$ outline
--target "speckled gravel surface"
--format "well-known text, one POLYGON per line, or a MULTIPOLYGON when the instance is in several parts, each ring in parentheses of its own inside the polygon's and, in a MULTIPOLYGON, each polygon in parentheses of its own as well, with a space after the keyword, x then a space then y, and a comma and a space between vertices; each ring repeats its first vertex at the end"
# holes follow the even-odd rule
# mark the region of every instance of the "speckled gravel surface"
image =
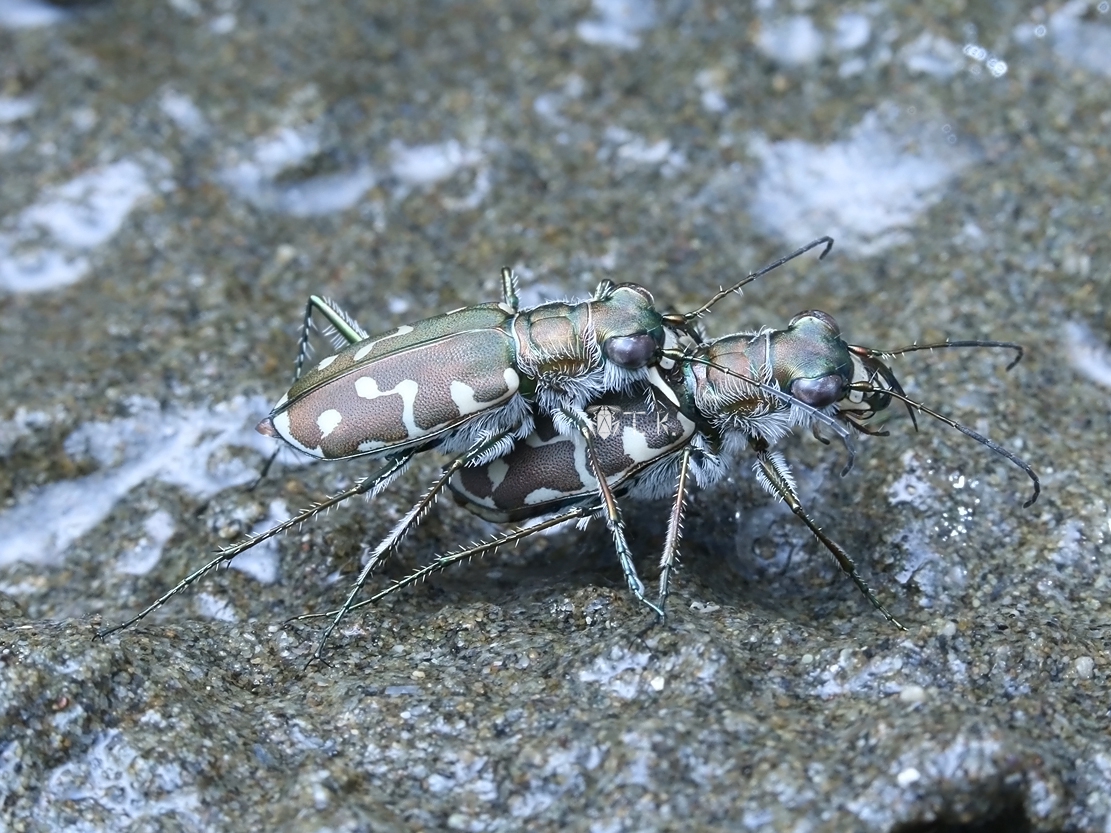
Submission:
MULTIPOLYGON (((177 0, 48 5, 15 0, 0 6, 0 830, 777 830, 1111 830, 1111 626, 1108 615, 1111 460, 1111 17, 1106 4, 878 3, 829 6, 629 0, 532 4, 177 0), (907 391, 1026 458, 1042 477, 1042 498, 1024 511, 1031 483, 1015 466, 935 420, 893 413, 889 437, 863 439, 855 471, 841 480, 842 451, 800 436, 783 443, 807 505, 908 629, 902 633, 878 616, 789 512, 762 494, 746 466, 692 502, 669 625, 641 633, 650 620, 629 596, 603 528, 557 530, 393 596, 340 629, 326 665, 303 671, 320 629, 287 618, 334 605, 372 545, 431 481, 443 460, 428 454, 383 498, 330 513, 206 580, 130 631, 94 642, 97 629, 130 616, 221 546, 367 474, 360 462, 311 465, 286 454, 254 492, 246 489, 271 447, 250 429, 288 385, 305 297, 332 295, 372 331, 496 297, 503 263, 522 273, 524 302, 590 292, 601 277, 642 282, 666 304, 689 310, 720 284, 825 232, 838 239, 828 260, 801 259, 722 304, 705 324, 713 335, 785 322, 802 308, 830 311, 853 342, 882 347, 949 338, 1007 338, 1029 347, 1013 372, 994 350, 914 353, 894 363, 907 391)), ((373 587, 493 528, 445 501, 405 544, 373 587)), ((629 504, 626 516, 643 575, 654 580, 667 506, 629 504)))

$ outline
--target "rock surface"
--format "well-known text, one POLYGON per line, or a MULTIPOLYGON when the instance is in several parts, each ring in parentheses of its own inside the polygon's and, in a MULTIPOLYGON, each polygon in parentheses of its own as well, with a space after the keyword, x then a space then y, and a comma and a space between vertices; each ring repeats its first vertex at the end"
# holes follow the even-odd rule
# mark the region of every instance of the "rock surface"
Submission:
MULTIPOLYGON (((183 0, 57 4, 15 0, 0 6, 0 824, 8 830, 591 830, 1111 830, 1108 448, 1111 444, 1111 246, 1107 231, 1111 185, 1111 13, 1084 1, 1033 14, 979 1, 928 8, 899 1, 831 7, 632 0, 527 4, 183 0), (522 273, 524 302, 589 293, 601 277, 643 282, 665 303, 690 310, 723 282, 827 232, 838 244, 824 263, 806 257, 723 303, 705 323, 713 335, 783 323, 802 308, 830 311, 853 342, 884 347, 949 338, 1007 338, 1029 347, 1012 373, 992 350, 909 354, 894 365, 911 394, 1025 457, 1042 476, 1042 499, 1024 512, 1030 485, 1019 470, 937 420, 893 415, 889 437, 863 441, 855 472, 841 480, 839 450, 804 437, 784 443, 808 507, 909 630, 900 633, 874 613, 787 510, 762 495, 746 467, 692 503, 669 625, 653 629, 626 591, 603 529, 558 530, 394 596, 342 628, 325 665, 302 672, 320 628, 286 618, 333 606, 372 545, 419 494, 443 461, 430 454, 380 500, 334 511, 206 579, 137 627, 99 642, 93 633, 132 614, 225 544, 367 474, 361 463, 307 465, 288 454, 254 492, 246 490, 271 446, 251 428, 288 385, 305 297, 334 296, 371 332, 497 296, 500 265, 522 273)), ((445 502, 404 545, 374 587, 493 529, 445 502)), ((645 577, 663 538, 663 506, 627 506, 628 526, 645 577)))

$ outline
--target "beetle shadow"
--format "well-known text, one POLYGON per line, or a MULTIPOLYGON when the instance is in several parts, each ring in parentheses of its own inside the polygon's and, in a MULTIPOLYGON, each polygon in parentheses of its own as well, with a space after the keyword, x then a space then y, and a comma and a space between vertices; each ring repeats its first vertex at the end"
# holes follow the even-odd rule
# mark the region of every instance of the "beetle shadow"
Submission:
MULTIPOLYGON (((783 503, 767 495, 751 477, 740 476, 692 496, 685 514, 678 569, 673 573, 669 606, 671 613, 709 603, 729 611, 758 611, 767 620, 784 619, 804 627, 819 626, 826 619, 871 614, 871 609, 825 549, 783 503)), ((595 518, 582 530, 572 522, 526 537, 518 543, 448 567, 376 604, 416 614, 441 610, 447 605, 548 606, 596 590, 627 598, 630 611, 638 607, 628 588, 605 522, 595 518)), ((365 599, 443 554, 509 531, 513 526, 489 524, 444 501, 369 580, 365 599)), ((799 467, 796 471, 803 500, 816 519, 856 558, 861 573, 888 605, 894 602, 891 583, 872 567, 869 544, 873 535, 849 523, 853 495, 845 490, 831 492, 833 469, 799 467)), ((671 508, 669 500, 647 502, 621 500, 626 537, 648 598, 655 600, 660 573, 659 562, 671 508)), ((299 597, 300 610, 289 608, 289 615, 332 607, 359 571, 359 548, 348 547, 341 560, 334 560, 328 581, 316 566, 317 581, 299 597)), ((355 615, 373 615, 374 605, 355 615)))
MULTIPOLYGON (((687 510, 682 561, 672 594, 677 603, 711 603, 729 609, 760 610, 765 617, 785 619, 804 627, 816 627, 829 620, 872 616, 875 612, 831 555, 784 503, 768 496, 752 478, 738 478, 699 494, 687 510)), ((859 573, 888 609, 901 607, 897 584, 872 555, 881 549, 882 531, 874 525, 855 523, 852 490, 832 491, 834 476, 826 468, 796 468, 800 496, 810 515, 854 558, 859 573)))

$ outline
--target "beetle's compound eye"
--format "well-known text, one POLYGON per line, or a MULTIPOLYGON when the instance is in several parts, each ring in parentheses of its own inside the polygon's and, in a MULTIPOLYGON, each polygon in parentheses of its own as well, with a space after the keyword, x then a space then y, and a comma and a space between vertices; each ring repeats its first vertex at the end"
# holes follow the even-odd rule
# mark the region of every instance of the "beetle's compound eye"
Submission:
POLYGON ((606 359, 623 368, 634 370, 647 366, 656 354, 660 346, 654 334, 650 333, 642 333, 628 336, 617 336, 606 339, 602 348, 606 359))
POLYGON ((840 336, 840 330, 838 325, 834 319, 829 314, 819 310, 807 310, 798 314, 791 319, 788 326, 792 328, 804 320, 807 325, 812 321, 820 325, 836 336, 840 336))
POLYGON ((830 374, 822 377, 809 379, 805 378, 797 379, 790 386, 790 394, 803 403, 818 409, 824 408, 838 401, 842 395, 844 381, 839 374, 830 374))

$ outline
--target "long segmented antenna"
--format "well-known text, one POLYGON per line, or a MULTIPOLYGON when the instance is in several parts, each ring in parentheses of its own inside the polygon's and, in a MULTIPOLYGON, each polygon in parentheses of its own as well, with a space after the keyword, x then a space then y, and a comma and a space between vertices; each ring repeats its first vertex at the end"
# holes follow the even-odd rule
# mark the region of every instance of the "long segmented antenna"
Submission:
MULTIPOLYGON (((927 350, 931 351, 955 347, 981 347, 1010 349, 1016 351, 1016 357, 1006 366, 1005 370, 1009 371, 1015 367, 1024 355, 1024 348, 1017 343, 988 340, 960 340, 923 344, 915 344, 893 350, 882 350, 853 345, 848 345, 851 352, 863 359, 872 360, 865 365, 871 370, 871 379, 881 378, 886 386, 899 398, 907 396, 901 385, 890 368, 885 364, 886 360, 908 353, 927 350)), ((913 408, 903 400, 916 432, 918 431, 918 422, 913 408)), ((852 420, 854 427, 864 433, 884 433, 868 431, 860 422, 852 420)), ((877 389, 881 392, 886 389, 881 387, 877 389)))
POLYGON ((1033 493, 1031 498, 1022 504, 1024 509, 1030 507, 1037 499, 1040 494, 1040 480, 1032 468, 1018 456, 1004 447, 951 418, 920 403, 904 393, 891 390, 873 388, 869 386, 856 384, 847 387, 852 390, 868 393, 881 393, 892 396, 920 412, 928 415, 970 437, 981 444, 1007 459, 1026 473, 1033 482, 1033 493))
POLYGON ((760 277, 811 250, 820 245, 826 245, 819 256, 819 260, 824 259, 834 244, 833 237, 823 236, 755 272, 751 273, 728 289, 721 289, 707 302, 701 307, 691 313, 681 314, 669 314, 664 316, 666 322, 671 326, 682 328, 688 326, 690 322, 703 316, 719 301, 760 277))
POLYGON ((844 424, 833 417, 806 403, 777 387, 766 384, 705 358, 681 354, 673 355, 664 350, 664 355, 675 360, 697 363, 714 369, 728 376, 736 378, 754 386, 761 391, 801 409, 813 419, 827 426, 840 437, 849 456, 849 460, 841 473, 842 478, 852 470, 855 460, 855 448, 852 443, 852 433, 844 424))
POLYGON ((1016 357, 1006 366, 1005 371, 1010 371, 1020 362, 1024 355, 1024 348, 1019 344, 1010 342, 983 340, 959 340, 920 345, 916 344, 889 351, 868 350, 861 347, 874 357, 893 357, 907 353, 918 351, 941 349, 956 347, 982 347, 1011 349, 1016 351, 1016 357))

